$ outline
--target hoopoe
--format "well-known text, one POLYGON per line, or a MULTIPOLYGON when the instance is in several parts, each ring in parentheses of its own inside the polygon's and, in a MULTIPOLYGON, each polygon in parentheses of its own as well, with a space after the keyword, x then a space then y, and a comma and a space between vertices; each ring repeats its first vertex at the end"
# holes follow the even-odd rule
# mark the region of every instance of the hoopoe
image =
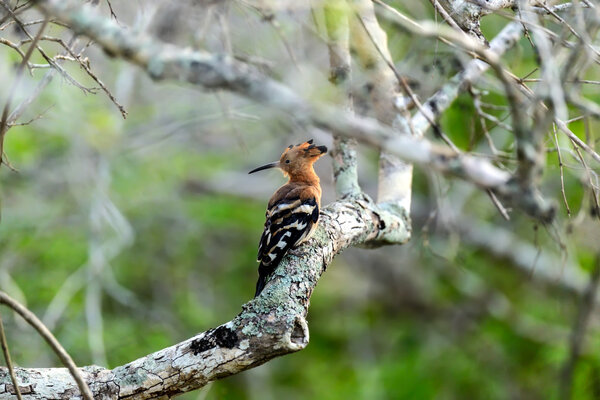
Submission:
POLYGON ((271 168, 280 168, 284 175, 289 178, 288 182, 277 190, 269 200, 266 212, 266 221, 259 245, 257 260, 260 264, 258 270, 259 276, 256 286, 255 297, 259 295, 265 286, 268 277, 272 274, 287 251, 308 239, 314 231, 318 224, 321 195, 320 181, 312 166, 328 149, 324 146, 315 146, 312 140, 296 145, 290 145, 282 154, 279 161, 267 164, 250 171, 249 174, 271 168))

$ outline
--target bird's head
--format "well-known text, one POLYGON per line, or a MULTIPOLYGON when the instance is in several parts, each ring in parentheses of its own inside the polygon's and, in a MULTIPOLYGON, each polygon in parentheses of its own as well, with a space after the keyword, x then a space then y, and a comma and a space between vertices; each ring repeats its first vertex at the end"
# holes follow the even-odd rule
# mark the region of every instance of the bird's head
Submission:
POLYGON ((298 173, 303 173, 311 168, 315 161, 328 152, 326 146, 317 146, 313 144, 313 139, 296 145, 291 145, 286 148, 280 157, 279 161, 270 163, 257 168, 249 172, 249 174, 271 168, 279 168, 283 171, 285 175, 292 176, 296 175, 298 173))

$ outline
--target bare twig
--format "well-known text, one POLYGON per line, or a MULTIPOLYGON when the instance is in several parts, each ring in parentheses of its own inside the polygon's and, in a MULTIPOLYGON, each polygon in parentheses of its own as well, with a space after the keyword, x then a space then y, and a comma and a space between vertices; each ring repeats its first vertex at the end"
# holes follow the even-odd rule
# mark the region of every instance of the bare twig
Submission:
POLYGON ((560 172, 561 187, 561 191, 563 199, 566 209, 568 217, 571 217, 571 210, 570 210, 565 191, 564 182, 564 166, 561 153, 560 146, 556 130, 556 125, 553 126, 554 137, 556 145, 558 159, 560 172))
POLYGON ((512 127, 495 116, 486 112, 482 108, 482 103, 479 95, 474 90, 470 90, 470 93, 473 97, 473 101, 475 109, 479 117, 480 123, 488 141, 491 150, 493 154, 497 154, 498 152, 491 138, 485 122, 486 119, 496 124, 492 127, 498 126, 508 131, 508 132, 512 132, 512 127))
POLYGON ((9 126, 8 122, 9 111, 14 97, 25 67, 46 27, 48 22, 48 18, 46 18, 23 58, 17 69, 16 75, 12 83, 2 114, 0 122, 0 166, 5 163, 3 155, 4 155, 4 138, 9 126))
POLYGON ((115 13, 110 0, 106 0, 107 3, 109 8, 110 14, 113 19, 118 22, 118 19, 116 13, 115 13))
MULTIPOLYGON (((23 22, 23 26, 28 26, 37 25, 43 23, 44 19, 37 19, 31 21, 23 22)), ((12 20, 1 26, 0 27, 0 31, 2 31, 14 24, 16 24, 16 21, 12 20)), ((48 23, 54 24, 60 26, 67 27, 69 26, 59 21, 51 19, 48 23)))
POLYGON ((275 13, 270 9, 266 8, 266 3, 261 3, 260 7, 252 3, 247 1, 239 0, 239 3, 250 9, 254 11, 260 15, 263 21, 267 22, 273 29, 280 40, 292 63, 297 70, 301 72, 300 67, 291 45, 288 42, 285 36, 284 30, 279 22, 276 18, 275 13))
POLYGON ((81 392, 81 395, 87 400, 94 400, 93 396, 88 386, 77 367, 70 356, 65 350, 54 336, 38 318, 30 311, 18 302, 10 297, 4 292, 0 290, 0 303, 6 305, 15 311, 37 331, 50 346, 70 372, 77 384, 81 392))
MULTIPOLYGON (((436 134, 453 150, 458 153, 460 151, 450 139, 443 133, 438 125, 425 111, 422 104, 407 83, 405 78, 399 74, 391 59, 388 58, 379 45, 366 25, 362 17, 356 12, 356 17, 375 48, 384 62, 390 69, 405 92, 416 106, 419 111, 425 116, 436 134)), ((420 136, 413 129, 410 118, 408 118, 408 126, 414 136, 420 136)))
POLYGON ((466 51, 475 53, 480 58, 490 65, 503 85, 513 118, 513 128, 518 148, 525 148, 518 151, 519 164, 516 174, 522 186, 527 187, 534 183, 540 166, 539 152, 533 152, 528 148, 532 146, 529 135, 526 112, 523 102, 523 97, 516 87, 514 77, 506 71, 498 55, 471 37, 442 26, 436 26, 428 22, 416 22, 380 0, 373 1, 380 4, 387 13, 392 21, 409 32, 426 37, 444 38, 454 43, 466 51))
POLYGON ((462 29, 447 11, 441 6, 437 0, 430 0, 435 9, 450 26, 451 26, 462 33, 462 29))
MULTIPOLYGON (((34 47, 37 49, 40 54, 46 61, 49 64, 54 68, 58 70, 65 79, 70 83, 81 90, 85 93, 95 93, 94 89, 88 88, 82 85, 78 82, 50 57, 46 53, 36 42, 34 47)), ((33 40, 33 38, 26 28, 24 24, 19 18, 16 12, 15 12, 6 4, 5 0, 0 0, 0 6, 2 6, 14 20, 22 31, 31 39, 33 40)))
MULTIPOLYGON (((97 77, 91 69, 87 59, 82 59, 79 55, 74 53, 69 44, 65 43, 62 39, 48 36, 42 36, 39 40, 54 42, 60 44, 71 57, 73 61, 77 62, 83 70, 87 73, 89 77, 93 79, 105 93, 113 103, 119 110, 123 118, 126 119, 128 114, 124 107, 117 101, 115 97, 102 81, 97 77)), ((65 57, 59 55, 53 59, 55 60, 60 59, 65 59, 65 57)), ((20 43, 26 43, 32 39, 25 39, 20 43)))
POLYGON ((15 375, 13 366, 9 350, 5 332, 1 315, 0 316, 0 341, 2 349, 6 363, 16 395, 19 400, 23 400, 17 379, 15 375))
POLYGON ((4 45, 11 48, 17 52, 21 57, 22 61, 25 57, 25 55, 22 51, 17 43, 14 43, 4 38, 0 38, 0 44, 4 45))
POLYGON ((493 191, 489 190, 486 191, 492 201, 492 202, 497 209, 505 220, 509 221, 510 217, 507 210, 496 196, 493 191))
MULTIPOLYGON (((573 143, 572 144, 574 149, 580 162, 584 169, 588 180, 592 199, 594 203, 595 210, 600 211, 600 201, 597 194, 597 188, 593 182, 593 176, 597 176, 593 170, 589 167, 582 154, 579 148, 573 143)), ((596 218, 600 219, 600 214, 598 214, 596 218)))
POLYGON ((7 20, 13 16, 11 15, 17 15, 25 11, 30 8, 34 6, 33 2, 27 2, 21 5, 17 5, 14 9, 9 9, 10 12, 7 15, 0 19, 0 25, 1 25, 5 24, 6 20, 7 20))
MULTIPOLYGON (((37 98, 38 98, 44 89, 52 80, 54 76, 58 71, 56 69, 52 69, 47 72, 39 82, 34 90, 32 90, 28 97, 19 104, 14 109, 8 117, 8 122, 13 125, 23 114, 26 110, 29 105, 37 98)), ((76 42, 76 38, 74 36, 69 42, 69 46, 73 46, 76 42)))
MULTIPOLYGON (((78 2, 67 0, 36 0, 39 7, 46 12, 70 24, 76 32, 85 33, 113 55, 124 58, 141 67, 153 78, 159 80, 173 79, 194 84, 210 90, 225 89, 240 94, 271 107, 290 113, 297 122, 335 131, 386 151, 405 160, 457 175, 484 188, 491 188, 506 201, 509 201, 535 218, 547 221, 553 218, 555 210, 534 191, 524 191, 513 184, 508 173, 500 170, 486 160, 473 156, 458 154, 445 147, 435 145, 426 140, 415 138, 408 134, 398 135, 398 129, 409 134, 410 130, 405 125, 393 129, 370 118, 354 116, 323 103, 313 104, 298 95, 288 87, 266 76, 252 66, 234 60, 224 55, 180 49, 141 35, 132 35, 112 21, 99 16, 89 8, 81 7, 78 2)), ((484 54, 486 59, 498 60, 498 55, 471 40, 466 44, 469 49, 484 54)), ((439 37, 438 28, 429 26, 433 30, 424 32, 439 37)), ((508 77, 497 61, 495 65, 507 80, 514 79, 508 77)), ((517 104, 512 100, 513 115, 522 114, 524 110, 513 111, 517 104)), ((388 110, 392 117, 388 121, 397 115, 395 107, 388 110)), ((509 81, 507 87, 514 92, 513 83, 509 81)), ((454 31, 444 32, 449 35, 459 35, 454 31)), ((391 103, 395 97, 389 95, 391 103)))
POLYGON ((570 130, 565 122, 555 117, 555 122, 557 127, 561 131, 575 144, 581 148, 586 152, 596 161, 600 164, 600 155, 593 149, 587 144, 578 137, 575 133, 570 130))

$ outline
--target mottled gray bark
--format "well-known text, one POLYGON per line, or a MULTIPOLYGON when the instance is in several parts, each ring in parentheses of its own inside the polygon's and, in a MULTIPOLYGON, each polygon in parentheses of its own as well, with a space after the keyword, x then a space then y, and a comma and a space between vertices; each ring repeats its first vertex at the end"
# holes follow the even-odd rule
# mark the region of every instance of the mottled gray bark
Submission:
POLYGON ((481 31, 480 22, 481 18, 486 15, 500 9, 514 7, 515 1, 513 0, 438 0, 440 5, 445 9, 450 16, 462 30, 476 38, 483 43, 487 43, 486 39, 481 31))
MULTIPOLYGON (((339 201, 323 208, 318 230, 309 241, 288 253, 259 297, 243 305, 241 313, 229 322, 170 347, 111 370, 96 366, 82 367, 81 371, 96 399, 138 399, 161 398, 197 389, 212 381, 255 367, 275 357, 303 349, 309 343, 309 333, 306 318, 310 298, 319 278, 336 255, 348 247, 358 244, 372 244, 393 239, 398 243, 406 242, 411 235, 407 215, 397 215, 381 209, 367 197, 361 196, 349 201, 339 201)), ((79 389, 66 368, 16 368, 16 374, 24 399, 70 399, 78 397, 79 389)), ((12 398, 14 391, 7 370, 3 367, 0 371, 0 398, 12 398)))

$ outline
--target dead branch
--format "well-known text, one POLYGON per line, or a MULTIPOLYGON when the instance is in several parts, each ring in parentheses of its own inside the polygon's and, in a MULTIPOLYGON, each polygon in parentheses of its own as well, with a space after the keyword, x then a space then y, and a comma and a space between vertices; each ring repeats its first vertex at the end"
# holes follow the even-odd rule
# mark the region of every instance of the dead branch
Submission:
POLYGON ((66 365, 76 384, 82 396, 87 400, 93 400, 94 398, 88 386, 77 367, 70 356, 65 350, 54 336, 34 314, 22 305, 0 290, 0 303, 6 305, 16 312, 38 332, 50 346, 65 366, 66 365))
MULTIPOLYGON (((400 218, 380 208, 365 196, 348 201, 339 201, 331 204, 323 209, 318 230, 310 240, 292 251, 284 258, 275 275, 259 297, 243 305, 241 313, 230 322, 204 332, 180 343, 111 370, 94 366, 80 368, 76 371, 88 383, 94 398, 111 399, 129 398, 134 399, 158 398, 191 391, 201 387, 212 381, 258 366, 276 357, 303 349, 308 344, 309 334, 306 319, 310 297, 321 275, 336 255, 348 247, 361 243, 380 241, 384 237, 395 236, 400 243, 409 239, 407 218, 400 218)), ((17 368, 17 375, 28 377, 28 385, 24 387, 24 399, 70 398, 78 389, 65 368, 43 368, 31 369, 17 368)), ((6 369, 0 369, 0 384, 9 382, 10 378, 6 369)), ((8 301, 0 291, 0 302, 8 301)), ((32 317, 25 309, 22 316, 32 317)))
MULTIPOLYGON (((140 34, 132 34, 113 22, 97 15, 93 10, 74 1, 40 0, 36 3, 45 11, 68 24, 77 32, 89 36, 112 55, 124 58, 141 67, 155 80, 173 79, 198 85, 210 90, 223 89, 240 94, 274 108, 286 111, 300 123, 313 125, 333 131, 385 150, 407 161, 460 177, 487 189, 493 189, 507 201, 512 201, 531 216, 547 221, 553 217, 554 209, 541 199, 538 193, 519 190, 513 185, 509 176, 484 159, 472 156, 455 154, 452 150, 432 144, 425 140, 406 135, 397 136, 395 131, 369 118, 355 116, 325 104, 312 105, 284 85, 265 76, 253 66, 238 61, 228 56, 184 49, 161 43, 140 34)), ((463 41, 469 50, 479 52, 487 58, 497 60, 497 56, 474 42, 463 41)), ((438 31, 434 29, 429 33, 437 35, 438 31)))

